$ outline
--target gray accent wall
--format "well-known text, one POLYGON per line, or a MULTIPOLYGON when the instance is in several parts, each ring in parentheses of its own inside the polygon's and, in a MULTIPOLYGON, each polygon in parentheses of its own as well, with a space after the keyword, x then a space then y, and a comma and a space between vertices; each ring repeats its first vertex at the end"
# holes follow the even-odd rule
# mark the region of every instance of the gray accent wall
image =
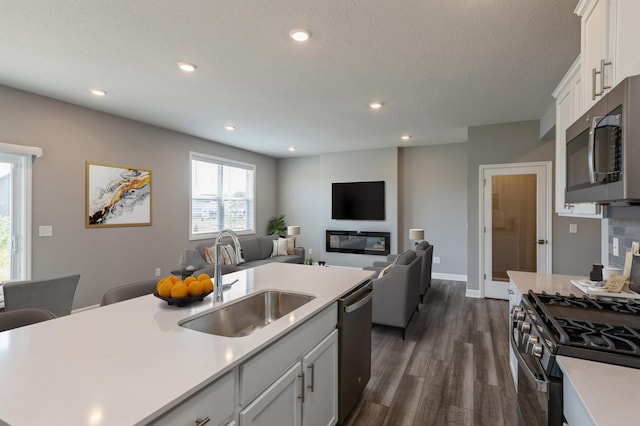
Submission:
MULTIPOLYGON (((539 120, 519 122, 484 126, 470 127, 468 134, 468 190, 467 195, 468 205, 467 290, 472 291, 479 291, 481 282, 479 274, 479 252, 481 242, 479 238, 479 165, 545 161, 555 160, 555 140, 540 141, 539 120)), ((575 218, 568 221, 553 214, 552 273, 571 273, 585 275, 590 269, 584 271, 584 265, 589 265, 600 258, 600 219, 582 219, 578 222, 574 222, 575 218), (568 223, 575 223, 579 223, 578 231, 580 238, 568 234, 568 223)))
POLYGON ((336 265, 362 267, 384 258, 373 256, 325 252, 325 229, 391 231, 392 254, 411 248, 411 243, 408 239, 408 228, 425 228, 425 238, 434 244, 434 255, 441 258, 442 263, 433 265, 433 273, 466 275, 467 155, 467 143, 432 146, 410 147, 395 149, 363 151, 279 160, 279 210, 286 215, 287 224, 302 226, 298 244, 312 249, 311 257, 336 265), (387 183, 387 220, 382 222, 364 221, 331 221, 331 182, 384 179, 387 183))
MULTIPOLYGON (((256 224, 258 234, 266 235, 268 218, 277 214, 277 161, 273 158, 88 109, 6 87, 0 85, 0 142, 43 147, 44 155, 33 164, 32 277, 37 279, 79 272, 81 276, 74 303, 74 309, 99 303, 104 292, 112 287, 155 277, 155 268, 160 267, 164 276, 177 267, 179 254, 196 245, 197 241, 189 241, 189 150, 244 162, 255 164, 257 176, 256 224), (85 229, 85 161, 99 162, 152 169, 152 226, 85 229), (53 237, 38 237, 39 225, 53 225, 53 237)), ((108 97, 95 102, 109 102, 108 97)))
POLYGON ((326 252, 325 245, 325 230, 340 230, 380 231, 391 233, 391 253, 398 253, 398 199, 399 195, 398 182, 398 150, 394 148, 386 149, 367 150, 279 160, 278 169, 279 196, 278 201, 279 211, 286 216, 285 220, 288 225, 301 225, 301 233, 297 239, 297 244, 311 250, 307 255, 315 260, 324 260, 330 265, 361 267, 376 261, 385 260, 383 256, 364 255, 326 252), (331 219, 331 182, 378 181, 385 180, 385 198, 386 209, 384 221, 356 221, 331 219))

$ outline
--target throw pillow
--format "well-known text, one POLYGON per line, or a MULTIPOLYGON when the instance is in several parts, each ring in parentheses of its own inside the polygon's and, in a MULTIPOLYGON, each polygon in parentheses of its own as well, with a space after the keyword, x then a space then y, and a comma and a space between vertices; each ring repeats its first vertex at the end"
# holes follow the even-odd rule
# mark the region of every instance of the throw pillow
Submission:
MULTIPOLYGON (((205 247, 204 252, 205 250, 205 258, 206 262, 210 264, 215 265, 216 261, 216 246, 214 245, 210 247, 205 247)), ((223 250, 221 250, 220 263, 221 265, 225 264, 225 260, 223 254, 223 250)))
POLYGON ((385 267, 385 268, 381 270, 378 276, 378 278, 382 278, 388 273, 389 273, 393 266, 393 264, 390 264, 385 267))
POLYGON ((287 238, 280 238, 280 240, 283 240, 287 242, 287 254, 289 255, 293 255, 295 254, 294 250, 295 246, 295 237, 291 237, 287 238))
POLYGON ((284 239, 273 240, 273 249, 271 257, 282 256, 286 256, 287 254, 287 241, 284 239))
POLYGON ((221 266, 222 264, 229 265, 234 265, 236 256, 233 246, 229 245, 224 245, 226 246, 221 246, 221 253, 220 251, 221 259, 221 266))

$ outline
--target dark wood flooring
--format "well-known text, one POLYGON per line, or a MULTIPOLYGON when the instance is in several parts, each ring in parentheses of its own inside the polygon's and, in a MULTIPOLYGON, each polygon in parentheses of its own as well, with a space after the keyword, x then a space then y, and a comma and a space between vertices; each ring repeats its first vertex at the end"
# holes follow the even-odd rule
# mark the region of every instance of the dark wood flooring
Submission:
POLYGON ((361 399, 344 424, 349 426, 402 425, 474 425, 509 426, 517 424, 515 393, 508 362, 508 302, 489 299, 465 298, 465 283, 432 279, 432 286, 419 310, 411 320, 406 332, 406 340, 402 340, 399 329, 377 326, 372 331, 372 375, 361 399))

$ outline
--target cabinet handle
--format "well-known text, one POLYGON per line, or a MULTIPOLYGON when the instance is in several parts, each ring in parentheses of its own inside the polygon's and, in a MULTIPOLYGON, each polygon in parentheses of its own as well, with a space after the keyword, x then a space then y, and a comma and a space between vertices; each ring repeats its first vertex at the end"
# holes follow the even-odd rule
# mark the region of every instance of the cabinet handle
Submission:
POLYGON ((315 379, 314 368, 314 364, 312 363, 306 368, 308 368, 312 371, 310 371, 311 377, 310 385, 307 386, 307 388, 309 388, 311 392, 314 392, 314 385, 315 379))
POLYGON ((297 397, 302 400, 301 401, 303 404, 305 400, 305 375, 303 371, 298 377, 301 378, 301 396, 299 396, 297 397))
POLYGON ((601 73, 595 69, 597 68, 593 68, 592 71, 592 100, 595 100, 597 96, 599 96, 602 94, 600 93, 596 93, 596 75, 601 73))
POLYGON ((209 418, 208 416, 203 419, 197 418, 195 421, 195 425, 198 426, 202 426, 206 424, 210 421, 210 416, 209 418))
POLYGON ((600 83, 601 89, 600 94, 603 94, 605 89, 609 89, 612 87, 610 86, 605 86, 605 66, 611 65, 613 63, 609 62, 605 62, 603 58, 600 63, 600 77, 601 85, 600 83))

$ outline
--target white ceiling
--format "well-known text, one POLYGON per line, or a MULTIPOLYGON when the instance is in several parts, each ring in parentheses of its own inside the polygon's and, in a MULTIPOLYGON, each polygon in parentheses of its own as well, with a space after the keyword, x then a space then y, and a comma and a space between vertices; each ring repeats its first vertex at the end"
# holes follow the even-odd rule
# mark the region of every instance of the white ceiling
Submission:
POLYGON ((467 127, 540 118, 553 102, 550 94, 579 53, 579 18, 572 13, 578 0, 102 0, 0 0, 0 83, 20 89, 276 157, 301 156, 338 151, 465 142, 467 127), (288 38, 289 30, 302 27, 312 31, 310 42, 301 45, 288 38), (180 61, 194 62, 199 69, 189 76, 176 69, 180 61), (367 105, 373 99, 385 103, 381 111, 371 111, 367 105), (87 93, 96 86, 109 92, 101 99, 87 93), (228 122, 238 126, 234 133, 223 129, 228 122), (402 133, 414 135, 409 142, 399 140, 402 133), (293 155, 287 151, 289 145, 298 148, 293 155))

